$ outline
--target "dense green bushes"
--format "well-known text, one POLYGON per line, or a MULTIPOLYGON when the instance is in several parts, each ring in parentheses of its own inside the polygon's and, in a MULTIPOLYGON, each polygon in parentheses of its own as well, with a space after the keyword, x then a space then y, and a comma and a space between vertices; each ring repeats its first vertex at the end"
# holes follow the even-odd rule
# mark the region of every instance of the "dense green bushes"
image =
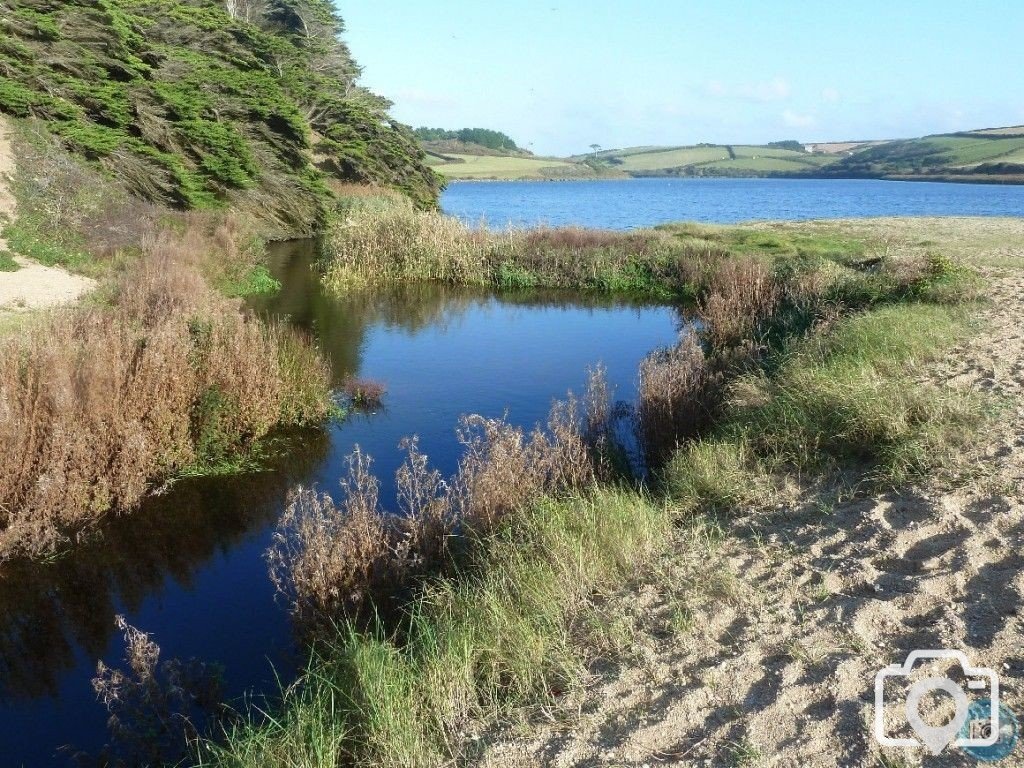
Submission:
POLYGON ((410 130, 387 116, 388 103, 355 85, 358 69, 344 44, 336 38, 342 24, 327 0, 280 0, 263 4, 244 18, 230 18, 224 3, 213 0, 109 0, 55 4, 39 0, 4 0, 0 5, 0 112, 44 120, 69 148, 125 178, 134 192, 159 203, 196 209, 225 204, 252 211, 282 231, 308 231, 319 221, 328 195, 325 177, 388 186, 406 193, 420 206, 435 206, 439 186, 410 130))

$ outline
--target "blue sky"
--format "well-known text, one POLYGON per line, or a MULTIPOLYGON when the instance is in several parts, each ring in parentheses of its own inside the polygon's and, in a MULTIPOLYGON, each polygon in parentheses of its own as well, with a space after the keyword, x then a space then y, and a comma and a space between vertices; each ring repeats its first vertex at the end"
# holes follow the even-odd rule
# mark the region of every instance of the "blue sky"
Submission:
POLYGON ((1017 0, 967 2, 797 2, 677 1, 616 3, 593 0, 394 2, 336 0, 348 28, 345 37, 364 70, 362 83, 394 101, 394 114, 406 123, 450 128, 485 127, 502 130, 538 154, 566 154, 586 151, 593 142, 607 148, 652 144, 764 142, 791 138, 810 141, 905 137, 989 126, 1024 124, 1024 2, 1017 0))

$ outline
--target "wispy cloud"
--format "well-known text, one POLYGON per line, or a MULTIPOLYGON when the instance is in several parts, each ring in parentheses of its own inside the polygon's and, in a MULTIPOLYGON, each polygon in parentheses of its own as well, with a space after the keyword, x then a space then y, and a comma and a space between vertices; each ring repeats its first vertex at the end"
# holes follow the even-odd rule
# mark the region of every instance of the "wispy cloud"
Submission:
POLYGON ((792 92, 792 88, 787 80, 781 77, 775 77, 770 80, 729 84, 717 79, 709 80, 705 85, 704 90, 707 95, 716 98, 734 99, 748 101, 764 102, 781 101, 789 98, 792 92))
POLYGON ((814 127, 817 123, 816 118, 810 114, 804 114, 798 113, 790 109, 786 109, 781 113, 782 123, 788 127, 799 128, 805 128, 814 127))
POLYGON ((829 103, 837 103, 840 99, 840 94, 838 90, 832 87, 827 87, 822 90, 821 95, 822 100, 829 103))

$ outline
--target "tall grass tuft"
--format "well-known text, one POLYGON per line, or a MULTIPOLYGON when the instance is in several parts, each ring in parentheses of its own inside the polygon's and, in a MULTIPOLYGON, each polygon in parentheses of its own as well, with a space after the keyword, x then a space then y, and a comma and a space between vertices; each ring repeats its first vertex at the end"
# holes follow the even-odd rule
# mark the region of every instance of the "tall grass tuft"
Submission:
POLYGON ((701 335, 712 348, 722 350, 739 345, 745 341, 758 342, 766 322, 775 314, 780 297, 780 289, 771 270, 759 261, 749 257, 739 257, 722 261, 713 272, 707 295, 701 298, 698 304, 698 316, 702 325, 701 335))
POLYGON ((644 448, 647 462, 650 466, 657 466, 684 441, 698 436, 712 424, 722 396, 723 374, 713 370, 694 331, 687 331, 674 347, 658 350, 644 358, 640 365, 638 397, 636 415, 641 444, 644 448))
POLYGON ((325 264, 325 283, 339 290, 352 285, 407 280, 426 280, 504 288, 552 287, 605 292, 635 292, 668 298, 689 296, 706 272, 706 265, 727 253, 721 248, 704 244, 695 245, 659 231, 625 232, 600 231, 574 227, 495 230, 468 227, 456 219, 436 212, 423 212, 393 199, 349 205, 333 224, 327 238, 330 255, 325 264))

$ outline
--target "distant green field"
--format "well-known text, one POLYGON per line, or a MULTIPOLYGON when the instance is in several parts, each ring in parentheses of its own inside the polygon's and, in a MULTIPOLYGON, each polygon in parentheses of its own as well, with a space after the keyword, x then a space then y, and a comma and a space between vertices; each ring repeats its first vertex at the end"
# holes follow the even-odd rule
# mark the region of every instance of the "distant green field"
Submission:
POLYGON ((812 167, 807 163, 781 157, 761 156, 751 156, 725 160, 701 167, 728 170, 748 170, 754 172, 796 172, 807 171, 812 167))
MULTIPOLYGON (((849 151, 830 153, 801 151, 793 141, 777 146, 739 145, 639 146, 606 150, 564 158, 510 157, 458 154, 446 155, 466 162, 448 162, 432 156, 428 162, 448 178, 491 179, 591 178, 606 175, 661 176, 730 176, 799 175, 851 177, 959 176, 975 174, 974 168, 982 164, 1024 164, 1024 128, 1017 127, 928 136, 915 139, 848 143, 849 151)), ((982 168, 981 172, 1007 175, 1009 171, 998 168, 982 168)))
POLYGON ((627 172, 644 171, 672 168, 709 162, 728 158, 728 152, 725 147, 717 146, 710 147, 693 147, 674 149, 663 151, 649 151, 619 155, 623 162, 615 167, 627 172))
POLYGON ((944 159, 951 165, 971 165, 1003 158, 1004 155, 1012 154, 1024 149, 1024 137, 1012 137, 995 139, 987 138, 971 138, 956 136, 941 136, 922 140, 929 144, 940 148, 944 159))
POLYGON ((694 175, 714 175, 717 171, 724 175, 739 175, 745 172, 755 175, 774 172, 789 173, 805 172, 835 162, 835 155, 815 154, 785 148, 750 145, 699 145, 697 146, 653 148, 649 147, 638 147, 600 152, 597 156, 619 170, 636 175, 678 172, 682 167, 694 175))
POLYGON ((1001 156, 996 160, 999 162, 1020 163, 1024 163, 1024 147, 1006 155, 1001 156))
POLYGON ((1024 126, 1011 126, 1007 127, 984 129, 974 131, 969 132, 977 135, 994 135, 998 136, 1002 135, 1009 136, 1024 136, 1024 126))
POLYGON ((428 164, 448 178, 484 179, 491 178, 512 179, 549 178, 558 177, 560 173, 571 176, 581 175, 579 164, 556 159, 478 155, 447 155, 465 161, 456 163, 446 163, 442 160, 433 156, 428 156, 428 164))

